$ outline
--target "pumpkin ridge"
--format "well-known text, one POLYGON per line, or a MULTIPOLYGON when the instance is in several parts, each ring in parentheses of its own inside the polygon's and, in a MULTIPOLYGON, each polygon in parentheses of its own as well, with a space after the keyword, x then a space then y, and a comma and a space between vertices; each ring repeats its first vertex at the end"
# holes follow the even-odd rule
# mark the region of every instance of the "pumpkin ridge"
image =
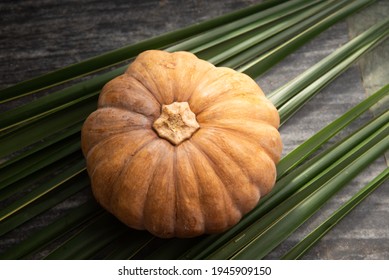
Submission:
MULTIPOLYGON (((117 175, 121 172, 120 169, 114 168, 110 168, 112 165, 112 161, 117 164, 121 164, 129 159, 126 157, 131 153, 126 152, 118 157, 117 158, 114 154, 110 157, 104 157, 102 152, 108 147, 109 148, 110 146, 105 146, 109 143, 111 146, 118 144, 118 143, 122 144, 125 142, 121 141, 117 142, 117 139, 121 140, 123 137, 112 137, 104 141, 102 146, 97 149, 90 152, 87 156, 87 163, 92 161, 94 164, 93 165, 87 164, 87 169, 90 176, 93 188, 93 192, 99 197, 98 201, 105 207, 109 206, 110 196, 113 192, 108 190, 111 186, 113 181, 114 183, 117 179, 117 175), (105 174, 108 168, 110 172, 107 174, 105 174)), ((147 142, 153 140, 152 134, 146 132, 141 134, 145 136, 141 139, 147 142), (152 137, 151 139, 147 139, 147 134, 152 137)))
MULTIPOLYGON (((161 104, 169 104, 173 101, 174 97, 174 93, 171 102, 167 102, 163 99, 166 99, 166 95, 162 90, 161 92, 158 76, 156 76, 154 72, 157 72, 156 70, 151 71, 150 72, 146 64, 142 60, 140 63, 145 70, 148 74, 150 78, 151 79, 147 79, 152 82, 154 86, 155 90, 151 90, 146 86, 145 86, 149 91, 151 94, 155 96, 157 100, 159 100, 158 98, 159 96, 161 100, 158 102, 161 104), (158 96, 157 98, 156 94, 157 92, 158 96)), ((163 76, 167 76, 168 80, 169 81, 164 80, 164 82, 170 82, 175 77, 173 77, 170 72, 169 74, 163 76)), ((155 68, 160 67, 160 65, 154 65, 155 68)), ((161 70, 157 73, 159 74, 163 71, 161 70)))
POLYGON ((152 116, 149 116, 136 111, 130 110, 127 108, 120 106, 106 105, 102 105, 104 106, 100 106, 96 112, 98 112, 102 113, 102 111, 109 110, 109 109, 114 110, 120 111, 125 113, 126 114, 132 114, 137 116, 142 117, 148 120, 147 126, 144 124, 132 123, 131 126, 127 126, 130 127, 132 127, 141 126, 145 128, 150 128, 152 124, 152 116))
MULTIPOLYGON (((238 166, 238 165, 235 161, 235 160, 231 155, 227 153, 217 145, 214 145, 215 147, 219 149, 220 153, 221 152, 233 162, 238 166)), ((243 173, 244 173, 245 177, 249 178, 250 177, 243 169, 239 168, 243 173)), ((216 130, 220 130, 223 133, 227 132, 224 130, 212 127, 212 129, 216 130)), ((210 159, 214 166, 217 166, 217 164, 207 156, 209 160, 210 159)), ((208 141, 211 143, 214 143, 209 139, 208 141)), ((242 136, 240 139, 241 140, 243 140, 242 136)), ((204 141, 203 138, 202 141, 204 141)))
MULTIPOLYGON (((130 132, 141 130, 144 130, 142 129, 136 129, 138 130, 134 130, 117 134, 110 136, 100 141, 89 150, 86 155, 87 159, 89 157, 90 153, 92 153, 94 149, 96 149, 100 147, 100 146, 104 146, 106 143, 114 138, 118 138, 123 136, 123 134, 126 134, 130 132)), ((156 137, 152 137, 152 134, 153 133, 146 133, 149 134, 152 138, 147 142, 152 142, 150 141, 155 140, 156 137)))
MULTIPOLYGON (((214 66, 214 67, 209 69, 207 72, 207 75, 209 71, 214 70, 222 72, 223 73, 219 76, 212 77, 213 79, 210 83, 209 78, 209 76, 203 75, 202 78, 204 77, 207 77, 204 80, 203 82, 202 79, 199 81, 199 85, 194 89, 198 90, 198 92, 202 92, 204 89, 201 87, 209 87, 213 84, 217 82, 218 82, 218 80, 223 78, 223 79, 227 76, 231 74, 231 72, 229 73, 230 68, 226 71, 224 71, 223 67, 217 67, 210 63, 210 64, 214 66)), ((229 89, 225 90, 228 91, 228 90, 229 89)))
POLYGON ((155 95, 151 89, 146 85, 137 77, 133 75, 130 74, 132 73, 126 73, 126 75, 127 75, 135 80, 146 89, 146 91, 150 93, 151 96, 155 99, 157 103, 161 105, 162 103, 163 102, 159 100, 155 95))
MULTIPOLYGON (((143 128, 151 128, 154 117, 152 116, 143 114, 143 113, 131 110, 128 109, 120 106, 116 106, 108 105, 110 106, 105 106, 99 107, 99 109, 103 109, 110 108, 117 110, 135 114, 140 115, 144 117, 149 120, 148 126, 142 126, 143 128)), ((136 127, 137 126, 142 127, 139 125, 133 124, 132 127, 136 127)))
MULTIPOLYGON (((199 146, 199 144, 195 142, 197 141, 192 141, 193 146, 198 150, 198 152, 204 156, 212 167, 214 173, 218 178, 222 184, 223 185, 224 195, 227 194, 227 195, 230 199, 235 209, 239 211, 241 216, 242 214, 240 207, 237 204, 237 200, 231 198, 233 197, 231 193, 227 187, 226 188, 226 183, 224 182, 223 177, 218 170, 217 165, 212 158, 210 158, 206 152, 204 152, 203 148, 199 146)), ((224 204, 226 212, 228 211, 226 199, 225 195, 224 197, 223 195, 224 203, 224 204)), ((232 225, 230 223, 231 221, 226 222, 230 225, 232 225)), ((238 219, 240 220, 241 217, 238 219)))
MULTIPOLYGON (((160 187, 159 184, 153 184, 154 181, 155 183, 155 178, 158 173, 163 168, 160 166, 166 166, 160 163, 166 161, 166 157, 169 157, 169 153, 172 151, 161 149, 164 152, 160 154, 160 156, 159 160, 155 163, 156 168, 155 168, 151 177, 150 184, 148 187, 145 197, 145 201, 142 216, 146 218, 151 217, 151 220, 156 220, 150 215, 146 215, 149 210, 147 203, 147 201, 151 200, 150 196, 152 187, 160 187)), ((174 232, 175 224, 175 219, 173 219, 174 224, 173 228, 173 232, 169 232, 169 236, 166 236, 165 232, 161 234, 160 234, 151 228, 149 227, 151 226, 146 223, 144 223, 145 228, 153 234, 163 238, 167 238, 171 237, 174 232)), ((176 207, 174 207, 174 211, 176 214, 176 207)), ((174 147, 170 146, 167 147, 171 147, 174 151, 174 147)), ((176 204, 174 201, 174 206, 176 206, 176 204)), ((174 170, 172 170, 173 172, 174 174, 174 170)), ((154 224, 156 223, 151 223, 154 224)))
MULTIPOLYGON (((250 141, 251 139, 251 137, 240 137, 239 135, 235 135, 235 130, 220 129, 214 128, 216 130, 220 130, 222 134, 228 133, 231 136, 237 139, 235 140, 241 142, 243 141, 252 145, 253 145, 263 152, 267 157, 268 158, 268 162, 272 164, 273 165, 275 170, 276 170, 276 164, 273 159, 272 156, 270 156, 262 146, 263 145, 259 145, 255 142, 250 141)), ((271 189, 266 189, 264 193, 261 188, 260 191, 260 197, 261 197, 267 194, 271 189)), ((276 178, 276 173, 275 176, 276 178)), ((276 179, 275 177, 274 180, 276 179)))
MULTIPOLYGON (((189 163, 194 174, 197 179, 199 175, 194 165, 192 160, 189 160, 189 163)), ((192 142, 194 141, 186 141, 191 144, 192 148, 195 149, 201 153, 203 152, 199 151, 198 147, 196 147, 195 143, 192 142)), ((204 210, 203 207, 200 207, 200 208, 202 215, 203 221, 205 216, 204 214, 204 210)), ((203 197, 201 196, 203 195, 202 188, 200 188, 199 191, 199 198, 203 197)), ((190 152, 189 154, 187 148, 185 148, 185 152, 187 155, 189 159, 190 157, 190 152)), ((200 200, 200 205, 201 203, 201 199, 200 200)), ((197 181, 196 184, 198 185, 197 181)))
MULTIPOLYGON (((114 190, 116 186, 120 180, 119 180, 122 176, 125 171, 128 167, 133 158, 143 149, 148 146, 148 145, 154 141, 159 140, 155 138, 151 138, 151 139, 147 141, 141 145, 133 152, 129 158, 127 158, 123 164, 123 166, 120 171, 117 175, 115 180, 112 183, 112 187, 114 190)), ((110 201, 110 205, 112 205, 112 197, 111 195, 110 201)))
POLYGON ((112 107, 123 108, 130 111, 137 112, 146 116, 151 116, 155 114, 152 109, 159 109, 160 104, 158 100, 156 100, 154 95, 135 77, 131 76, 127 73, 125 73, 115 78, 106 84, 101 91, 98 101, 98 108, 102 108, 110 106, 112 107), (126 104, 130 100, 134 101, 134 103, 126 104), (142 108, 142 105, 147 104, 146 108, 142 108), (145 104, 136 104, 136 102, 142 102, 145 104), (155 106, 157 108, 150 108, 155 106))
MULTIPOLYGON (((240 140, 238 141, 243 141, 247 143, 249 143, 256 146, 268 156, 268 158, 276 164, 273 159, 273 155, 270 154, 262 145, 258 145, 258 144, 255 140, 250 137, 243 137, 241 136, 245 134, 242 132, 237 131, 237 130, 226 127, 225 128, 213 126, 208 126, 211 127, 213 128, 211 129, 220 130, 222 134, 223 133, 227 133, 234 137, 235 137, 240 140)), ((272 126, 268 124, 271 128, 272 126)), ((263 123, 267 124, 266 122, 263 123)))
POLYGON ((86 153, 86 158, 90 152, 91 153, 97 146, 99 146, 104 145, 105 141, 107 141, 114 137, 120 137, 128 133, 135 131, 143 130, 147 130, 147 128, 141 127, 140 127, 136 129, 133 129, 126 131, 119 132, 115 134, 110 135, 106 137, 99 139, 99 141, 95 141, 97 142, 91 147, 90 147, 86 153))
POLYGON ((171 103, 175 102, 179 102, 188 101, 193 92, 197 85, 204 77, 208 72, 210 70, 215 68, 215 66, 207 61, 199 58, 194 54, 190 52, 183 51, 179 51, 171 53, 164 51, 158 51, 162 53, 165 59, 161 65, 163 68, 171 70, 168 75, 169 81, 176 81, 170 85, 172 85, 171 89, 173 94, 171 103), (184 84, 185 89, 181 88, 184 84))
MULTIPOLYGON (((204 70, 202 74, 199 78, 198 76, 197 84, 198 83, 207 77, 208 73, 208 72, 213 71, 216 67, 212 64, 207 61, 203 60, 204 61, 214 67, 211 67, 205 71, 204 70)), ((192 96, 196 91, 198 86, 194 86, 192 89, 192 90, 188 96, 182 101, 187 101, 189 103, 192 96)), ((174 95, 174 101, 176 102, 181 100, 182 99, 178 100, 178 99, 176 95, 174 95)))
MULTIPOLYGON (((189 105, 190 104, 194 101, 190 99, 192 99, 194 94, 196 94, 196 92, 202 92, 201 86, 205 86, 203 84, 202 84, 194 88, 193 92, 188 100, 189 105)), ((213 96, 212 99, 215 100, 217 100, 220 96, 220 98, 224 97, 225 94, 231 90, 232 89, 225 89, 224 91, 218 92, 218 97, 216 97, 216 99, 213 96)), ((212 83, 208 83, 206 86, 208 86, 213 83, 216 83, 218 79, 230 75, 227 73, 222 73, 224 74, 219 77, 216 77, 212 83)), ((201 106, 201 110, 195 110, 197 111, 193 113, 197 114, 195 115, 199 114, 208 108, 208 106, 201 106)), ((218 67, 214 67, 217 69, 218 69, 218 67)))
POLYGON ((155 117, 151 115, 147 115, 140 112, 134 111, 127 108, 122 107, 118 106, 114 106, 110 105, 111 106, 104 106, 99 108, 99 110, 108 109, 113 109, 126 112, 127 113, 131 114, 135 114, 143 117, 147 119, 148 123, 146 125, 140 124, 130 124, 132 125, 127 127, 131 128, 129 127, 138 127, 141 129, 151 129, 155 117))
POLYGON ((191 155, 190 148, 194 148, 190 141, 186 141, 185 144, 179 146, 175 148, 176 157, 175 168, 176 172, 175 176, 177 181, 176 188, 176 224, 185 227, 185 221, 181 221, 186 215, 182 215, 182 209, 180 206, 180 202, 184 199, 183 195, 190 199, 191 203, 195 198, 196 200, 193 204, 195 205, 194 209, 194 213, 192 212, 195 217, 195 223, 193 226, 189 220, 189 228, 186 232, 184 229, 184 234, 180 234, 176 226, 176 237, 188 237, 188 235, 196 236, 204 233, 204 226, 205 222, 204 215, 204 211, 200 201, 202 188, 199 188, 196 178, 197 178, 196 170, 191 159, 191 155), (178 179, 180 174, 185 177, 189 174, 193 175, 194 180, 189 180, 192 185, 196 191, 195 197, 191 196, 188 196, 187 188, 187 184, 182 185, 183 181, 178 179), (187 167, 189 167, 189 171, 183 174, 179 173, 180 169, 176 166, 181 166, 184 164, 178 160, 178 152, 185 161, 187 167), (183 225, 178 222, 184 222, 184 225, 183 225), (201 214, 198 216, 195 214, 201 214))
MULTIPOLYGON (((239 131, 233 128, 229 128, 228 126, 223 126, 219 124, 210 124, 204 123, 206 124, 202 124, 203 128, 207 128, 206 127, 214 129, 223 131, 223 133, 228 132, 238 138, 242 141, 248 142, 252 144, 257 145, 270 159, 276 163, 279 161, 279 157, 276 161, 274 158, 274 155, 265 147, 262 145, 258 145, 258 143, 251 137, 247 137, 247 134, 242 131, 239 131)), ((254 121, 256 122, 260 122, 263 124, 272 128, 274 128, 273 126, 266 122, 262 120, 258 121, 254 121)))
MULTIPOLYGON (((247 171, 240 167, 236 161, 236 160, 232 155, 227 153, 216 144, 215 145, 211 139, 207 139, 206 141, 210 143, 208 144, 203 144, 207 147, 210 147, 217 148, 219 152, 219 154, 222 154, 227 158, 234 164, 234 168, 235 168, 245 177, 248 184, 255 185, 252 180, 250 174, 247 173, 247 171)), ((206 156, 206 157, 212 165, 213 168, 220 179, 222 181, 226 191, 232 199, 231 199, 234 203, 235 207, 242 213, 246 212, 241 208, 245 205, 239 205, 238 202, 240 200, 236 200, 235 196, 227 186, 232 184, 230 184, 226 183, 224 177, 219 171, 219 165, 208 155, 206 151, 204 152, 203 150, 203 152, 206 156)), ((201 142, 205 142, 203 138, 201 142)))
POLYGON ((174 236, 178 235, 177 234, 177 230, 176 226, 178 218, 178 202, 179 196, 177 187, 178 181, 178 171, 176 166, 178 165, 177 160, 177 150, 175 147, 173 150, 173 182, 175 193, 175 208, 174 227, 173 225, 174 231, 174 236))
POLYGON ((232 98, 221 102, 213 104, 199 114, 196 115, 197 119, 200 124, 208 120, 237 119, 244 121, 245 119, 254 120, 262 120, 278 129, 279 121, 279 117, 278 112, 275 107, 270 104, 266 104, 262 102, 254 103, 249 100, 240 99, 236 100, 232 98), (227 111, 230 113, 228 114, 224 113, 227 111))
MULTIPOLYGON (((159 108, 161 103, 159 101, 149 88, 146 87, 137 77, 127 74, 131 79, 132 77, 134 81, 136 81, 139 85, 143 87, 150 97, 152 97, 159 106, 159 108)), ((150 117, 152 117, 151 115, 150 117)))
MULTIPOLYGON (((227 123, 224 127, 222 123, 214 122, 216 121, 211 119, 210 121, 203 121, 201 122, 202 126, 213 127, 215 126, 216 127, 220 125, 220 128, 223 128, 228 126, 227 123)), ((257 119, 251 118, 249 119, 239 119, 242 123, 246 121, 249 121, 262 124, 268 126, 274 127, 266 121, 261 119, 257 119)), ((225 121, 232 120, 238 120, 234 118, 226 118, 224 119, 219 119, 222 120, 227 120, 225 121)))
POLYGON ((220 101, 217 101, 232 95, 230 93, 231 91, 235 96, 237 91, 238 93, 243 92, 252 93, 256 95, 263 96, 264 95, 258 84, 252 79, 244 73, 240 73, 230 68, 224 67, 215 67, 214 70, 215 75, 210 74, 196 87, 196 91, 197 95, 190 101, 196 103, 196 108, 198 107, 202 108, 210 103, 216 103, 220 101))
POLYGON ((144 209, 148 191, 153 178, 151 176, 158 167, 161 157, 149 156, 148 169, 148 173, 145 173, 142 164, 139 169, 138 161, 146 156, 154 154, 160 155, 163 150, 159 148, 158 141, 151 141, 141 149, 133 156, 133 160, 129 161, 120 178, 116 183, 120 185, 116 189, 113 188, 111 200, 110 199, 111 206, 109 210, 129 226, 141 230, 145 230, 144 215, 144 209), (132 174, 128 172, 135 172, 135 175, 140 176, 144 176, 140 186, 138 185, 139 181, 134 176, 127 181, 125 175, 132 174), (140 201, 139 197, 139 191, 141 194, 143 189, 145 189, 140 201), (137 199, 134 201, 130 201, 132 200, 125 197, 129 196, 133 199, 137 199), (135 210, 133 203, 137 204, 135 210), (123 184, 123 182, 129 183, 131 184, 123 184))
MULTIPOLYGON (((154 116, 149 114, 144 113, 139 111, 133 110, 135 108, 129 108, 124 105, 120 103, 112 103, 108 104, 99 104, 98 109, 112 108, 129 112, 135 113, 143 116, 147 118, 151 121, 154 116)), ((150 93, 147 94, 151 97, 153 98, 158 105, 158 109, 160 107, 160 103, 159 102, 155 97, 155 96, 150 93)), ((104 92, 105 95, 109 95, 110 94, 119 92, 119 90, 111 90, 108 92, 104 92)), ((145 87, 145 92, 149 92, 150 91, 146 88, 145 87)), ((134 78, 134 80, 139 81, 134 78)), ((142 83, 141 86, 143 87, 142 83)))
POLYGON ((156 83, 156 81, 155 76, 151 74, 152 72, 151 70, 150 72, 146 64, 142 61, 140 64, 144 69, 147 73, 149 75, 150 79, 146 79, 150 82, 151 81, 154 86, 155 90, 152 90, 143 83, 142 83, 157 100, 159 100, 159 103, 162 104, 164 103, 163 99, 163 95, 160 90, 159 87, 158 83, 156 83), (158 99, 160 98, 161 100, 158 99), (157 96, 156 94, 157 92, 157 96))
MULTIPOLYGON (((227 94, 233 90, 229 89, 219 93, 221 94, 214 98, 212 103, 209 103, 204 106, 202 106, 202 109, 196 112, 196 115, 199 115, 205 111, 210 110, 210 108, 211 108, 217 104, 223 102, 233 102, 237 99, 241 100, 241 98, 238 98, 243 94, 237 94, 231 95, 227 94)), ((244 92, 248 95, 258 96, 257 95, 257 94, 253 92, 244 92)))

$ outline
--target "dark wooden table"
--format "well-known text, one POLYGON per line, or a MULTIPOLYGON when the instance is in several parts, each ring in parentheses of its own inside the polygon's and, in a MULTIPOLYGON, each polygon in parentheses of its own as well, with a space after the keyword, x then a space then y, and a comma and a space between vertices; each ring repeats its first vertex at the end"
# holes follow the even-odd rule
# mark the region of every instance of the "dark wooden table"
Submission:
MULTIPOLYGON (((0 89, 44 73, 135 42, 229 12, 257 2, 248 0, 200 1, 157 0, 115 1, 53 1, 31 0, 27 1, 0 1, 0 89)), ((323 90, 280 129, 284 144, 284 155, 290 151, 314 133, 385 84, 389 82, 389 45, 387 40, 373 52, 364 56, 360 62, 349 69, 323 90)), ((383 185, 320 241, 304 258, 308 259, 389 259, 389 186, 388 182, 383 185)), ((382 0, 361 12, 335 25, 288 57, 257 80, 265 92, 269 93, 290 80, 329 54, 377 20, 389 15, 389 1, 382 0)), ((326 216, 387 166, 387 158, 381 157, 354 180, 337 196, 322 208, 309 222, 304 225, 267 258, 277 258, 323 220, 326 216)), ((0 248, 6 248, 25 236, 24 231, 0 238, 0 248)), ((373 113, 369 113, 359 120, 348 132, 352 131, 362 122, 371 117, 373 113)), ((44 215, 28 225, 29 227, 40 226, 44 220, 44 215)), ((68 202, 67 208, 77 207, 77 199, 68 202)), ((18 102, 11 105, 0 105, 0 112, 4 111, 18 102)), ((381 106, 385 111, 388 107, 387 103, 381 106)))

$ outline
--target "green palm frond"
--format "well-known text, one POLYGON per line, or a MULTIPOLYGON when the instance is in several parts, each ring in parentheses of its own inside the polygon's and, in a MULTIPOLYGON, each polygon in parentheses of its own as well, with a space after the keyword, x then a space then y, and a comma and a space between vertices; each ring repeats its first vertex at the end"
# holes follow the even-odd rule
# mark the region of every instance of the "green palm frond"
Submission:
POLYGON ((301 241, 297 244, 282 257, 284 259, 297 259, 301 257, 308 250, 315 244, 330 230, 343 218, 360 203, 370 194, 381 185, 389 178, 389 167, 388 167, 368 184, 343 205, 319 226, 301 241))
POLYGON ((0 103, 9 101, 13 99, 33 93, 39 90, 48 88, 67 81, 108 67, 122 62, 134 57, 141 52, 148 49, 159 49, 202 32, 211 30, 219 26, 223 26, 229 23, 262 11, 285 1, 283 0, 271 0, 234 12, 197 24, 171 32, 115 50, 57 70, 29 80, 21 82, 13 86, 0 91, 0 103))
MULTIPOLYGON (((0 91, 0 104, 28 95, 74 80, 69 85, 40 98, 2 113, 0 119, 0 204, 0 238, 51 209, 75 194, 87 193, 83 204, 59 217, 1 254, 2 259, 30 259, 41 251, 40 258, 53 259, 226 259, 252 259, 263 258, 291 234, 364 168, 388 149, 389 115, 386 111, 329 147, 325 145, 370 108, 389 96, 389 84, 364 100, 283 157, 277 167, 278 176, 276 185, 271 193, 237 225, 225 233, 191 239, 159 239, 147 233, 127 228, 98 206, 89 192, 89 179, 85 169, 85 162, 80 150, 80 128, 86 117, 95 110, 99 91, 105 83, 123 72, 128 62, 145 49, 187 50, 220 66, 228 66, 256 78, 330 26, 374 2, 366 0, 354 1, 306 1, 302 0, 282 1, 271 0, 207 21, 143 41, 87 60, 18 84, 0 91), (77 83, 77 77, 96 74, 77 83)), ((294 79, 268 95, 278 109, 283 125, 309 100, 364 55, 383 41, 389 34, 389 20, 386 19, 372 26, 294 79)), ((348 202, 326 222, 291 251, 285 258, 300 257, 329 229, 328 224, 339 220, 388 177, 386 171, 348 202)))

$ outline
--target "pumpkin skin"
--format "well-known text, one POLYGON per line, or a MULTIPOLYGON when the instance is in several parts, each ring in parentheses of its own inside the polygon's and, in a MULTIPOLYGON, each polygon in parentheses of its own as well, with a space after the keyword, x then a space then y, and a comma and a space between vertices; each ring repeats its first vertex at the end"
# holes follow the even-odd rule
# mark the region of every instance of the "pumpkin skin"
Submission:
MULTIPOLYGON (((281 157, 282 143, 278 130, 279 122, 278 111, 264 95, 259 86, 248 76, 228 68, 217 67, 187 52, 168 53, 164 51, 150 50, 140 54, 124 73, 106 84, 100 93, 97 109, 86 120, 82 128, 81 143, 94 196, 102 206, 131 228, 146 230, 161 238, 189 237, 222 232, 236 224, 242 217, 256 206, 261 196, 266 195, 273 187, 276 177, 276 164, 281 157), (199 126, 184 139, 177 144, 162 136, 153 125, 162 116, 163 106, 173 104, 188 106, 199 126)), ((182 127, 170 128, 165 125, 169 131, 181 130, 182 127)))

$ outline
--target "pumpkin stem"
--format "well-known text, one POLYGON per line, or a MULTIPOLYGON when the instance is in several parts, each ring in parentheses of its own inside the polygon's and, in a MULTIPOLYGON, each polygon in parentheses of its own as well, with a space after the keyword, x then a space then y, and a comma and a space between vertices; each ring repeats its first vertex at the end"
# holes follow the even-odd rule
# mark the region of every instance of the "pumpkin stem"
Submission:
POLYGON ((162 105, 162 110, 161 114, 158 119, 154 121, 153 127, 161 138, 163 138, 169 141, 174 145, 178 145, 185 140, 190 138, 197 129, 201 126, 197 123, 195 114, 191 110, 187 102, 174 102, 168 105, 162 105))

